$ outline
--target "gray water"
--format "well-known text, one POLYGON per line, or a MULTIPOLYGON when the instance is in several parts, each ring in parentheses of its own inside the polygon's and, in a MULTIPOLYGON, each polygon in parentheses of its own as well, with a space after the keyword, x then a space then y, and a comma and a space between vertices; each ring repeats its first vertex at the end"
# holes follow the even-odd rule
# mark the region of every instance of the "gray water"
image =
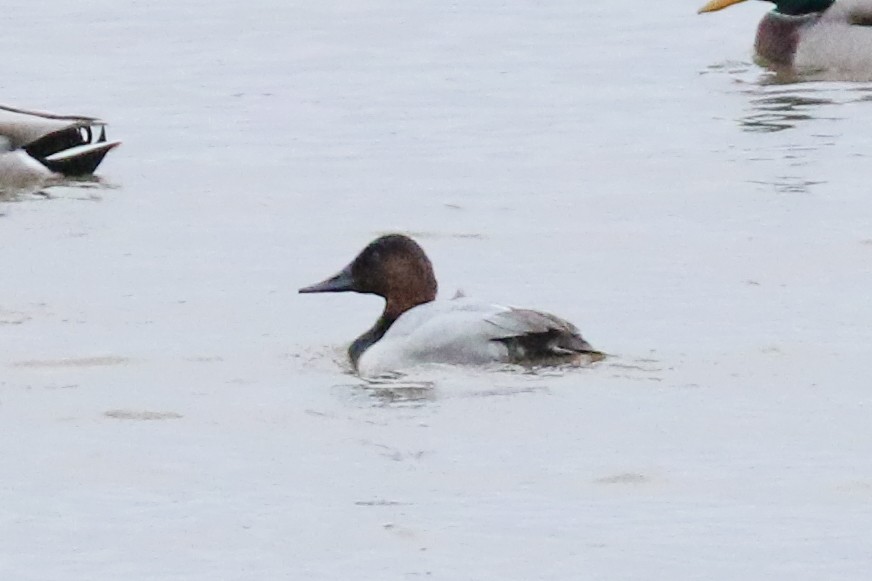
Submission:
POLYGON ((7 6, 2 103, 58 112, 96 115, 110 121, 110 137, 125 141, 100 167, 100 181, 51 189, 52 199, 3 204, 0 222, 0 335, 1 573, 8 579, 565 579, 866 579, 870 566, 870 302, 872 239, 869 169, 872 84, 778 82, 749 61, 754 29, 766 7, 753 2, 715 16, 697 17, 695 3, 455 2, 51 2, 7 6), (614 356, 593 368, 561 372, 425 369, 398 383, 368 384, 348 373, 343 348, 379 316, 379 300, 357 295, 298 296, 295 289, 333 274, 372 238, 389 230, 411 233, 431 255, 444 297, 461 288, 472 297, 551 311, 576 323, 590 342, 614 356))

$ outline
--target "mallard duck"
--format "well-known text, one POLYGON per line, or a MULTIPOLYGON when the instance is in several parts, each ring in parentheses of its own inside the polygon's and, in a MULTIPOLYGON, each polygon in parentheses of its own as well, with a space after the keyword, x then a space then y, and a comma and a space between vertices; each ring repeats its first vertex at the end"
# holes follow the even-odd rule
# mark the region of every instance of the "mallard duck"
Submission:
POLYGON ((121 143, 117 141, 111 142, 107 141, 105 131, 106 123, 94 117, 57 115, 4 106, 0 106, 0 137, 4 138, 2 151, 8 154, 21 150, 45 167, 50 172, 56 172, 65 176, 79 176, 93 173, 108 151, 121 143))
MULTIPOLYGON (((755 42, 755 51, 758 60, 764 65, 774 69, 806 73, 826 72, 835 77, 861 80, 872 78, 872 0, 765 0, 775 4, 775 8, 763 17, 758 27, 755 42)), ((699 9, 699 13, 717 11, 746 0, 712 0, 699 9)))
POLYGON ((53 172, 22 149, 14 149, 8 137, 0 136, 0 201, 5 201, 18 196, 38 193, 45 187, 62 177, 59 173, 53 172))

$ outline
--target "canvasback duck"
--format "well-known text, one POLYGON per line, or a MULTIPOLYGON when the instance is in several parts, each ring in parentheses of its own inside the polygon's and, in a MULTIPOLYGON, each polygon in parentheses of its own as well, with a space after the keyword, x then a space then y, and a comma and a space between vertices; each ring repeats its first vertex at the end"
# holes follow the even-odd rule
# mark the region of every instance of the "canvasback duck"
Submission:
POLYGON ((479 364, 496 363, 514 363, 531 366, 578 363, 586 356, 594 362, 605 356, 592 347, 572 324, 551 314, 485 303, 462 297, 436 302, 437 283, 430 260, 418 244, 406 235, 393 234, 380 237, 367 245, 352 262, 336 275, 317 284, 300 289, 299 293, 354 292, 382 296, 386 302, 384 311, 373 327, 356 339, 347 350, 353 366, 361 376, 376 376, 423 363, 479 364))

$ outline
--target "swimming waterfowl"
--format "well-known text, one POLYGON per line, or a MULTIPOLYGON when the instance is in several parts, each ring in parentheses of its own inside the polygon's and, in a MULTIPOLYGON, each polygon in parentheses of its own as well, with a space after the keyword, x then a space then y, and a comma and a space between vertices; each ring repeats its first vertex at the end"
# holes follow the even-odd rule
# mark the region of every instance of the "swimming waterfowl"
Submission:
POLYGON ((14 149, 9 139, 0 135, 0 200, 7 200, 17 196, 37 193, 52 182, 63 176, 50 170, 22 149, 14 149))
POLYGON ((384 311, 374 326, 354 341, 347 352, 353 365, 362 376, 375 376, 423 363, 482 364, 503 362, 527 365, 552 365, 602 359, 603 355, 584 340, 574 325, 553 315, 537 311, 489 304, 463 297, 436 302, 437 283, 430 260, 418 244, 406 235, 392 234, 378 238, 365 247, 353 261, 336 275, 317 284, 300 289, 299 293, 354 292, 381 296, 386 302, 384 311))
MULTIPOLYGON (((755 42, 755 54, 762 64, 776 70, 786 70, 802 73, 828 72, 835 78, 862 80, 872 78, 872 0, 765 0, 775 4, 775 8, 765 15, 758 26, 755 42)), ((746 0, 712 0, 699 9, 700 13, 717 11, 746 0)))
POLYGON ((92 117, 60 115, 21 109, 0 105, 0 136, 6 138, 12 150, 22 150, 49 170, 68 176, 81 176, 93 173, 102 161, 108 151, 119 145, 119 141, 107 142, 105 130, 106 122, 92 117))

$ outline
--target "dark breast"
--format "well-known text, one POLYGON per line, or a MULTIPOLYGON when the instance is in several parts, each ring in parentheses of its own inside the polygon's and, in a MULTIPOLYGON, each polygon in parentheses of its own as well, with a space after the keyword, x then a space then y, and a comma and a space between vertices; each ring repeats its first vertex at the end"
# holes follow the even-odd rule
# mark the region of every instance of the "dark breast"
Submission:
POLYGON ((770 65, 786 67, 792 66, 794 57, 797 47, 801 30, 817 21, 819 15, 798 16, 785 16, 771 11, 761 21, 758 27, 755 43, 755 50, 758 56, 765 60, 770 65))

